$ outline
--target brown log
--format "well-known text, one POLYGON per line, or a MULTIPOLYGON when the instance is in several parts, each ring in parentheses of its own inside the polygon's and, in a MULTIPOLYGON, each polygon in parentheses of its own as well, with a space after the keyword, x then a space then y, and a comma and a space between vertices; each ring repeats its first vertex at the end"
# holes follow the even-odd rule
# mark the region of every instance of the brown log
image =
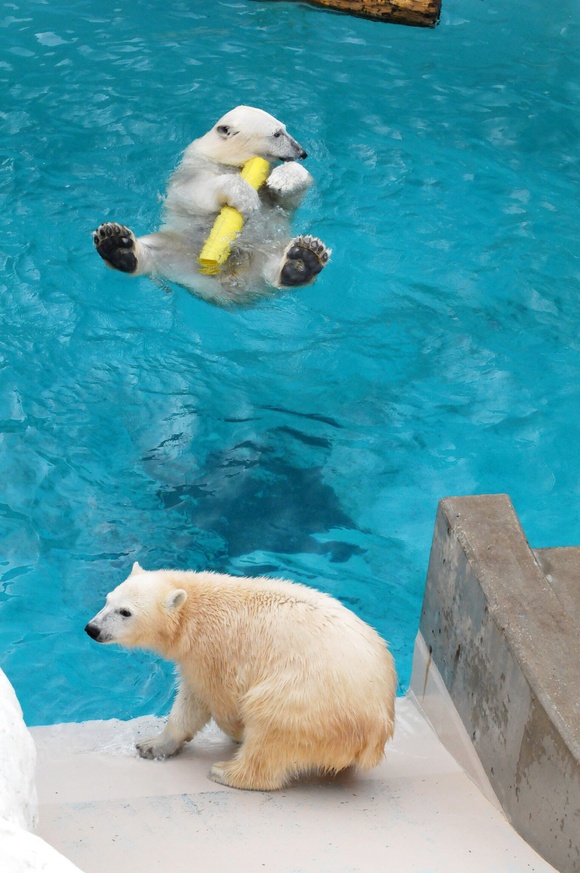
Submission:
POLYGON ((308 5, 326 8, 330 10, 344 12, 356 16, 384 22, 388 22, 421 27, 435 27, 438 22, 441 8, 441 0, 307 0, 308 5))

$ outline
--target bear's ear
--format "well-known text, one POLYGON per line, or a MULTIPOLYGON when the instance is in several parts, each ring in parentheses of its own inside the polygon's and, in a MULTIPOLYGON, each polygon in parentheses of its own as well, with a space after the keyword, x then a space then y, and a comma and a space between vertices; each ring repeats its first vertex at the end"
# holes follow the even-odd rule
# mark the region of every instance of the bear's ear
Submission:
POLYGON ((226 139, 236 135, 238 131, 233 129, 230 125, 221 124, 216 127, 217 134, 222 138, 226 139))
POLYGON ((138 562, 134 562, 133 567, 132 565, 131 575, 144 572, 142 567, 140 566, 138 562))
POLYGON ((184 604, 187 598, 187 592, 182 589, 175 589, 168 594, 165 601, 165 607, 168 612, 178 609, 184 604))

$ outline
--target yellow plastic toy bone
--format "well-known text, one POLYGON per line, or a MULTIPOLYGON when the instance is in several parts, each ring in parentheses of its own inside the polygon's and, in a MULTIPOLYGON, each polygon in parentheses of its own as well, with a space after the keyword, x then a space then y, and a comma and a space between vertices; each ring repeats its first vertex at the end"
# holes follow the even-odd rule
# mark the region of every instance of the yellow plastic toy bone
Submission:
MULTIPOLYGON (((234 208, 226 205, 221 210, 206 241, 198 258, 201 273, 210 275, 218 273, 230 254, 230 245, 242 229, 244 222, 243 216, 234 208)), ((253 157, 242 166, 241 177, 257 191, 268 177, 270 170, 270 165, 265 159, 258 157, 253 157)))

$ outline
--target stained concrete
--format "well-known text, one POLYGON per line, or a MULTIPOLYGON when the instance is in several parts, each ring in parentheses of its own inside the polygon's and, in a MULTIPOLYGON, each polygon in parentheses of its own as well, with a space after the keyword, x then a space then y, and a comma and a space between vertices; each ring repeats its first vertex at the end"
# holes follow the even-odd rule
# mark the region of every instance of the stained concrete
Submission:
POLYGON ((135 740, 160 729, 159 720, 146 718, 127 722, 111 721, 32 728, 38 752, 39 835, 87 873, 147 873, 169 870, 173 873, 232 873, 379 873, 554 873, 554 868, 539 856, 511 827, 502 812, 490 803, 443 745, 411 699, 397 698, 395 740, 387 745, 385 761, 370 772, 347 771, 334 778, 308 778, 277 792, 239 791, 210 782, 207 775, 212 763, 234 753, 234 745, 212 724, 193 740, 178 757, 163 762, 140 760, 135 751, 135 740))
POLYGON ((579 641, 580 584, 580 549, 543 549, 535 552, 530 548, 507 494, 446 498, 439 503, 422 613, 420 630, 430 655, 441 676, 500 804, 520 834, 561 873, 577 873, 580 869, 580 671, 579 641))
POLYGON ((538 549, 534 550, 536 557, 545 576, 560 603, 575 624, 577 632, 580 636, 580 547, 559 547, 561 548, 538 549))

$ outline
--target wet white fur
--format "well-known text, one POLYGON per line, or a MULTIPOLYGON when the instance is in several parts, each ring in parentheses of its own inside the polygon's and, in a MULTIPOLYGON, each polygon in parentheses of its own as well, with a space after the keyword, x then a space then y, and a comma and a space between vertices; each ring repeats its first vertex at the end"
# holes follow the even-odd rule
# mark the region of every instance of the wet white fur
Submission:
POLYGON ((303 149, 288 133, 282 123, 264 111, 253 107, 239 106, 222 117, 210 131, 187 147, 179 165, 169 180, 164 205, 164 221, 159 231, 136 239, 135 250, 138 265, 134 275, 145 274, 165 278, 184 286, 205 299, 223 305, 247 302, 278 287, 280 267, 291 237, 290 220, 303 195, 313 181, 307 170, 293 159, 300 158, 303 149), (233 253, 223 270, 214 278, 199 273, 197 257, 223 204, 232 206, 244 216, 246 224, 232 249, 233 253), (276 165, 259 195, 240 175, 242 165, 253 156, 262 157, 276 165))
POLYGON ((385 743, 393 735, 396 676, 392 656, 378 634, 335 599, 305 586, 281 580, 165 570, 146 572, 136 564, 129 578, 107 596, 106 605, 90 623, 102 642, 152 649, 179 666, 180 685, 169 719, 161 734, 137 745, 143 757, 163 758, 174 754, 213 717, 222 730, 242 744, 232 760, 215 764, 209 776, 216 781, 238 788, 271 790, 282 787, 293 777, 308 771, 336 772, 352 765, 370 769, 381 761, 385 743), (123 618, 122 609, 132 614, 123 618))

